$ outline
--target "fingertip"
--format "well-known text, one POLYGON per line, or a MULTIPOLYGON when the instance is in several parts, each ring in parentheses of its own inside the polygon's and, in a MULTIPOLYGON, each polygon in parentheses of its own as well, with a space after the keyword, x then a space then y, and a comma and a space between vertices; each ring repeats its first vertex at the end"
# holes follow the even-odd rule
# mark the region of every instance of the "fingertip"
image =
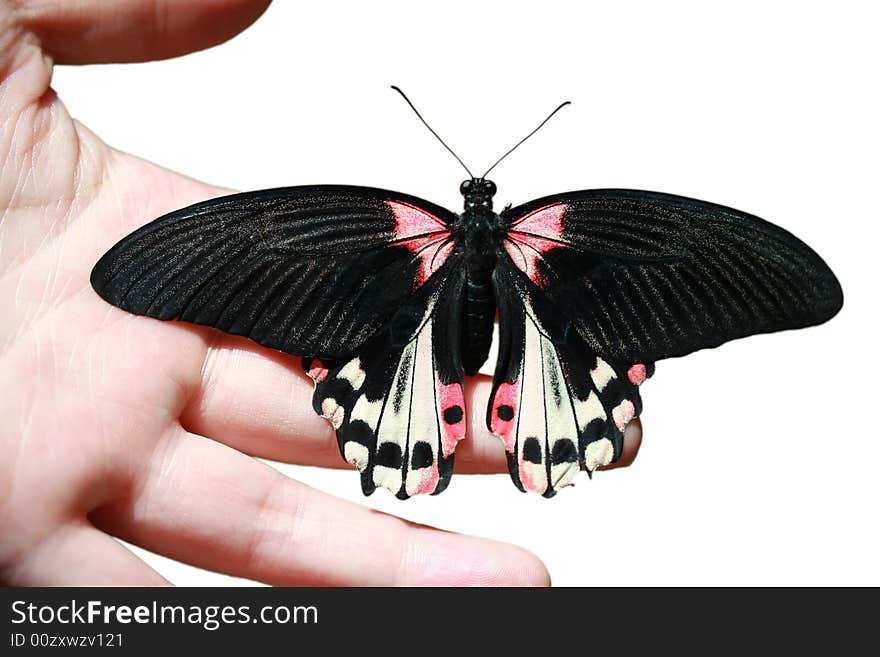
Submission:
POLYGON ((505 543, 426 528, 414 529, 401 566, 399 583, 412 586, 546 587, 550 585, 550 575, 544 563, 533 553, 523 548, 505 543))
POLYGON ((549 571, 541 559, 532 552, 524 548, 514 545, 492 541, 487 541, 490 545, 489 549, 495 554, 495 571, 489 573, 489 581, 482 585, 506 587, 548 587, 552 584, 549 571))
POLYGON ((530 551, 523 548, 515 548, 520 553, 518 557, 521 564, 519 581, 511 585, 533 587, 550 587, 552 584, 551 576, 547 567, 539 557, 530 551))

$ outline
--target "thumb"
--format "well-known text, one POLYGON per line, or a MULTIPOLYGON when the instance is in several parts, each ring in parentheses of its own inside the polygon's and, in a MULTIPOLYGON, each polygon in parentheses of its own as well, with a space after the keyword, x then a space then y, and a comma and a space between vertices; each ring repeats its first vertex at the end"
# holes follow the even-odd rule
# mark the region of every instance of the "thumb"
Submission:
POLYGON ((52 0, 37 2, 19 2, 18 21, 23 28, 37 37, 43 50, 59 64, 135 62, 169 58, 217 45, 235 36, 255 21, 267 8, 270 0, 88 0, 76 2, 52 0))

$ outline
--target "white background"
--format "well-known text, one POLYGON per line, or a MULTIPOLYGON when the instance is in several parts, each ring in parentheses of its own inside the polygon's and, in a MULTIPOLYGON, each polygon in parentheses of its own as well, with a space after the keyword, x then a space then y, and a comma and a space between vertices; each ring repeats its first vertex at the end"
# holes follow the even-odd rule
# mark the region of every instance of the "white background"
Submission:
MULTIPOLYGON (((655 377, 643 387, 645 443, 634 467, 581 479, 551 500, 518 493, 505 475, 455 478, 443 496, 401 502, 382 491, 362 500, 356 473, 279 465, 286 474, 328 491, 422 523, 518 543, 544 558, 557 585, 660 584, 880 584, 878 513, 880 445, 871 410, 877 402, 878 170, 878 18, 870 3, 668 3, 446 2, 431 9, 424 3, 278 1, 251 29, 224 46, 176 60, 151 64, 57 69, 55 86, 73 114, 111 144, 210 182, 241 189, 315 183, 348 183, 398 189, 459 210, 461 170, 387 85, 399 84, 464 160, 481 171, 563 99, 575 101, 495 172, 498 206, 560 191, 611 186, 667 191, 726 204, 762 216, 792 231, 816 249, 839 275, 846 298, 842 314, 819 328, 756 337, 658 364, 655 377)), ((238 581, 146 554, 154 567, 178 584, 229 584, 238 581)))

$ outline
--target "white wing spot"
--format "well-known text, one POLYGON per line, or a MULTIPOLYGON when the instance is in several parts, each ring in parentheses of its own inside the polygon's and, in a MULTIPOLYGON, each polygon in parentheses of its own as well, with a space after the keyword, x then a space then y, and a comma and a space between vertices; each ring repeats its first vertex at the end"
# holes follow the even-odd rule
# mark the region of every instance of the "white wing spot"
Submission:
POLYGON ((398 469, 380 465, 375 465, 373 469, 373 480, 375 485, 386 488, 392 492, 396 492, 401 488, 402 478, 402 472, 398 469))
POLYGON ((358 468, 358 470, 363 470, 368 465, 369 457, 369 453, 367 447, 359 443, 352 441, 350 441, 345 444, 344 451, 345 460, 352 465, 358 468))
POLYGON ((345 409, 333 398, 327 398, 321 403, 322 412, 322 416, 330 422, 334 429, 339 429, 343 422, 345 415, 345 409))
POLYGON ((624 430, 627 424, 635 415, 635 408, 633 402, 627 399, 619 403, 612 411, 612 416, 616 425, 620 431, 624 430))
POLYGON ((336 378, 349 381, 354 391, 359 390, 363 384, 366 376, 361 364, 360 358, 356 357, 343 366, 336 375, 336 378))
POLYGON ((602 438, 587 444, 585 451, 585 465, 588 470, 592 471, 601 466, 607 465, 612 461, 614 454, 614 450, 612 442, 607 438, 602 438))
POLYGON ((371 431, 375 432, 381 413, 383 404, 383 400, 369 401, 364 393, 362 394, 355 403, 350 416, 350 421, 361 420, 367 424, 371 431))
POLYGON ((598 392, 602 392, 609 382, 617 377, 613 368, 606 362, 602 359, 597 357, 595 368, 590 373, 592 379, 596 387, 598 392))

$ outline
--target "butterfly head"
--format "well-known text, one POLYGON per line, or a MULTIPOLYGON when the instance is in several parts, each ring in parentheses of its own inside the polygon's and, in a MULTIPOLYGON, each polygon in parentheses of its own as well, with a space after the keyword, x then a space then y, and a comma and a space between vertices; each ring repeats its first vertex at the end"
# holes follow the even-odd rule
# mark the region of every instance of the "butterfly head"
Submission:
POLYGON ((460 186, 460 192, 464 198, 465 211, 477 211, 479 210, 492 211, 492 199, 497 190, 495 183, 485 178, 471 178, 462 182, 460 186))

